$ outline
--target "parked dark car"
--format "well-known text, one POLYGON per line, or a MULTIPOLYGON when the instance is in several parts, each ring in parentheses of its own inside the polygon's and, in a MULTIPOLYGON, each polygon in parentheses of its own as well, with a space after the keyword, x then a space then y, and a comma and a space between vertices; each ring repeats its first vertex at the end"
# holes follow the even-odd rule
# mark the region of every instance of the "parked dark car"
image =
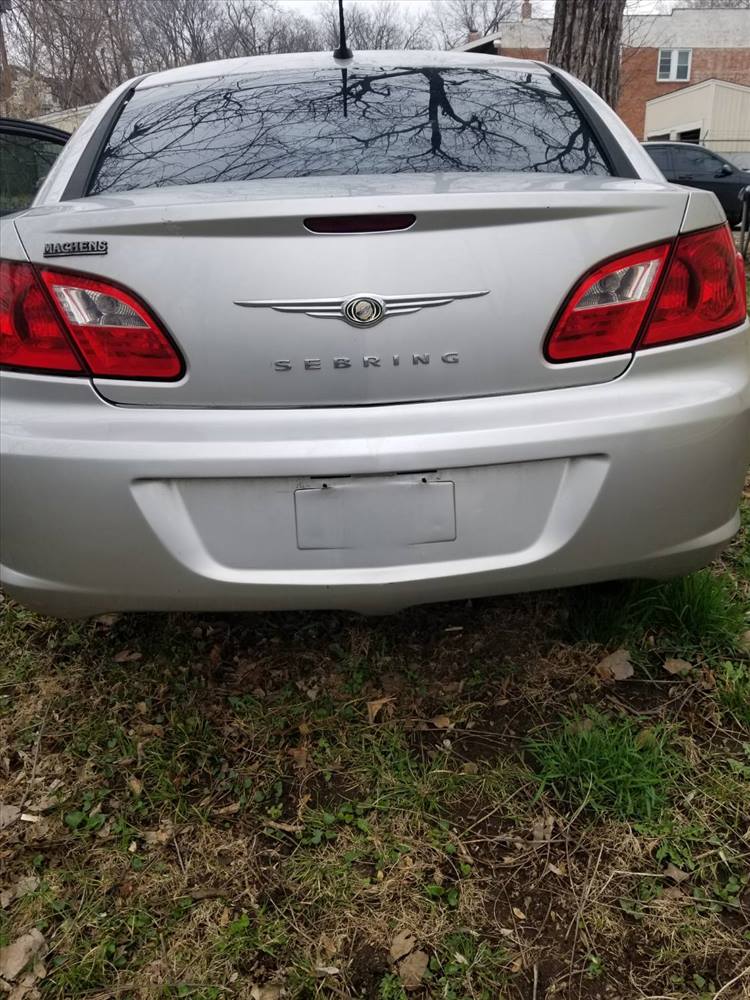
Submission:
POLYGON ((0 118, 0 160, 2 167, 0 174, 0 215, 6 215, 29 207, 40 185, 70 136, 67 132, 43 124, 9 118, 0 118))
POLYGON ((742 211, 740 196, 742 189, 750 184, 750 170, 744 170, 722 156, 693 143, 683 142, 645 142, 644 147, 667 179, 672 182, 713 192, 719 200, 731 225, 736 226, 740 223, 742 211))

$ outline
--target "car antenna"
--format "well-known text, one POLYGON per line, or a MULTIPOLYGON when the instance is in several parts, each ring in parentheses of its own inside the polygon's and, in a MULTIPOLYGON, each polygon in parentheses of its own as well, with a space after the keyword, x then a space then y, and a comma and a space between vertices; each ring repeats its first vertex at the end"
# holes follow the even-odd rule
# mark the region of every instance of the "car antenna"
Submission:
POLYGON ((339 60, 349 60, 353 58, 353 53, 346 43, 346 31, 343 4, 343 0, 338 0, 339 16, 339 42, 338 47, 334 50, 333 55, 334 59, 339 60))

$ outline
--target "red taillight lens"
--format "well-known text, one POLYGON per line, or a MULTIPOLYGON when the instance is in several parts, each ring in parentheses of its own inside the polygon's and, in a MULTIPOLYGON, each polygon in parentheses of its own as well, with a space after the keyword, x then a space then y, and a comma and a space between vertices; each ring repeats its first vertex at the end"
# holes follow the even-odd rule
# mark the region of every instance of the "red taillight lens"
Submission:
POLYGON ((560 362, 588 359, 631 351, 639 335, 643 321, 670 248, 668 242, 656 246, 633 252, 601 266, 583 278, 572 294, 547 340, 546 355, 549 361, 560 362))
POLYGON ((723 225, 712 229, 679 236, 661 279, 671 246, 667 243, 625 255, 601 266, 583 278, 574 290, 547 339, 545 354, 551 362, 567 362, 592 359, 714 334, 742 324, 746 314, 744 270, 741 259, 736 252, 728 226, 723 225))
POLYGON ((52 373, 83 374, 83 369, 65 334, 63 325, 56 315, 30 264, 0 261, 0 365, 22 370, 34 370, 52 373))
POLYGON ((0 260, 0 366, 28 371, 136 379, 174 380, 183 374, 183 362, 169 337, 145 306, 130 293, 101 279, 48 270, 41 271, 41 280, 32 264, 0 260))
POLYGON ((680 236, 641 346, 649 347, 713 334, 741 324, 746 314, 744 270, 727 226, 680 236))
POLYGON ((43 269, 41 276, 59 310, 69 332, 93 375, 107 377, 169 380, 181 377, 183 368, 182 362, 169 338, 150 313, 131 293, 102 280, 43 269))

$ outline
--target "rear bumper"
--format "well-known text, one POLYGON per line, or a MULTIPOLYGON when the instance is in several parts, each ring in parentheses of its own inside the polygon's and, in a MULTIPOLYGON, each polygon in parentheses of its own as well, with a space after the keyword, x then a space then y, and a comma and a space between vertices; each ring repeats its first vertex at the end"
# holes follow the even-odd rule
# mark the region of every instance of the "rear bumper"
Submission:
MULTIPOLYGON (((263 610, 293 608, 345 608, 377 612, 419 603, 636 576, 659 577, 687 572, 709 561, 738 529, 737 502, 750 458, 750 343, 748 328, 687 345, 642 353, 619 380, 603 385, 495 398, 376 407, 305 410, 171 410, 110 406, 84 381, 2 375, 0 578, 10 595, 41 612, 81 616, 106 610, 263 610), (327 484, 333 491, 349 477, 399 475, 415 481, 454 483, 455 538, 427 533, 410 544, 399 530, 381 541, 367 529, 340 547, 301 547, 295 492, 327 484)), ((394 528, 402 513, 394 506, 394 528)))

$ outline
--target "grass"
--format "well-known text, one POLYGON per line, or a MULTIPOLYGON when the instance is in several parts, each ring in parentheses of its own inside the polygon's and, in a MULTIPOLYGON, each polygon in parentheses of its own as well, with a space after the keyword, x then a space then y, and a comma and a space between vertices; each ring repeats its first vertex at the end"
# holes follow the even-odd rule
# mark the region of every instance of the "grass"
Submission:
POLYGON ((664 656, 711 659, 739 648, 748 624, 747 610, 738 598, 738 584, 730 574, 718 575, 708 569, 688 576, 660 583, 638 581, 584 589, 573 596, 570 619, 571 632, 576 638, 604 644, 628 644, 653 651, 664 656))
POLYGON ((610 719, 590 710, 586 715, 568 719, 552 734, 528 740, 527 748, 534 761, 540 794, 549 789, 561 803, 574 809, 587 809, 599 816, 610 816, 617 819, 651 821, 661 816, 667 804, 675 776, 686 769, 686 763, 671 746, 669 730, 662 725, 652 726, 627 717, 610 719))
POLYGON ((750 935, 750 649, 750 496, 745 497, 742 534, 715 565, 682 581, 625 584, 418 609, 367 622, 348 614, 106 616, 94 622, 57 623, 0 601, 0 748, 0 802, 23 806, 27 818, 0 831, 3 885, 22 888, 0 912, 0 947, 36 926, 50 948, 37 987, 43 1000, 89 1000, 102 997, 294 1000, 405 1000, 522 1000, 558 996, 591 1000, 623 993, 680 1000, 708 1000, 738 976, 721 997, 743 996, 750 935), (620 645, 629 649, 636 672, 620 682, 600 678, 595 666, 620 645), (693 667, 682 675, 663 670, 666 657, 685 658, 693 667), (404 953, 391 951, 404 934, 410 942, 404 953))

